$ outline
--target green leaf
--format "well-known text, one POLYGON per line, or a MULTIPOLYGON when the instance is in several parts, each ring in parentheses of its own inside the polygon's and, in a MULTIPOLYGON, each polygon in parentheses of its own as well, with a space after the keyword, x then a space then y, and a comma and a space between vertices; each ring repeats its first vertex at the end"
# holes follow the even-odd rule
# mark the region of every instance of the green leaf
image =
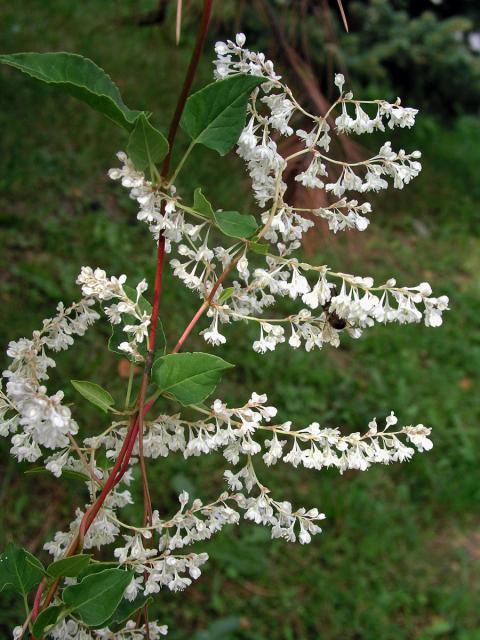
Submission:
POLYGON ((82 580, 88 576, 94 575, 104 571, 107 569, 118 568, 118 563, 114 562, 92 562, 85 568, 81 571, 77 577, 77 580, 82 580))
POLYGON ((141 113, 135 122, 135 126, 129 137, 127 148, 127 154, 134 164, 136 169, 140 171, 153 166, 164 158, 168 151, 169 146, 167 140, 161 132, 151 125, 143 113, 141 113))
POLYGON ((186 405, 197 403, 202 401, 213 392, 224 370, 235 366, 212 354, 197 352, 195 353, 183 353, 171 354, 158 358, 153 365, 152 374, 152 379, 159 387, 162 392, 167 392, 173 395, 181 404, 186 405))
POLYGON ((120 603, 124 592, 133 577, 133 573, 117 569, 107 569, 101 572, 91 575, 83 579, 80 583, 66 587, 63 592, 63 600, 87 626, 95 626, 100 625, 110 618, 120 603))
POLYGON ((259 85, 265 82, 265 78, 248 75, 237 75, 210 84, 194 94, 187 100, 181 122, 181 127, 192 139, 195 144, 200 143, 216 151, 221 155, 225 155, 235 144, 238 140, 245 124, 248 100, 253 90, 259 85))
POLYGON ((263 255, 267 255, 269 251, 270 248, 268 244, 264 243, 260 243, 252 241, 248 243, 248 248, 256 253, 263 255))
POLYGON ((130 132, 133 128, 133 124, 141 112, 129 109, 123 102, 118 88, 107 74, 91 60, 80 55, 65 52, 47 53, 33 53, 28 52, 8 55, 0 55, 0 62, 15 68, 36 79, 57 87, 84 102, 130 132))
POLYGON ((114 613, 105 626, 109 626, 112 624, 120 624, 132 618, 135 613, 141 608, 153 602, 153 598, 149 596, 140 595, 132 601, 130 601, 123 599, 114 613))
POLYGON ((71 577, 75 577, 87 567, 92 556, 88 554, 79 554, 61 559, 50 564, 47 568, 47 574, 54 578, 62 576, 71 577))
POLYGON ((87 381, 71 380, 71 383, 77 391, 91 403, 95 405, 105 412, 107 412, 114 404, 114 400, 110 393, 105 390, 98 384, 87 381))
POLYGON ((193 209, 204 216, 210 219, 214 219, 214 211, 211 204, 203 194, 201 188, 202 187, 197 187, 194 192, 194 200, 193 209))
MULTIPOLYGON (((62 469, 62 478, 64 477, 76 479, 84 481, 88 481, 89 477, 86 475, 76 471, 68 469, 62 469)), ((52 474, 44 467, 36 467, 27 470, 23 473, 28 474, 52 474)))
POLYGON ((222 304, 228 300, 233 294, 235 290, 235 288, 233 287, 229 287, 224 289, 218 299, 218 304, 222 304))
POLYGON ((23 548, 17 547, 11 542, 0 557, 0 592, 5 589, 12 590, 19 594, 26 596, 30 590, 40 582, 44 574, 44 568, 40 561, 23 548))
POLYGON ((246 215, 233 211, 218 211, 214 213, 215 221, 220 229, 225 235, 236 238, 247 238, 253 235, 257 231, 258 227, 256 219, 251 215, 246 215))
POLYGON ((53 605, 40 612, 33 625, 33 636, 38 639, 43 638, 48 627, 53 626, 57 622, 62 612, 66 610, 63 605, 53 605))

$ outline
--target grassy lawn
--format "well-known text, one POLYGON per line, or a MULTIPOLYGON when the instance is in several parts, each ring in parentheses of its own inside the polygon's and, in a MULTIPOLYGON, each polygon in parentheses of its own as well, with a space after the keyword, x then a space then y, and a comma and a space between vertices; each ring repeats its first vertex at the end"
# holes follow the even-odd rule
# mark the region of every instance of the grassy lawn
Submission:
MULTIPOLYGON (((172 639, 325 640, 480 640, 480 471, 479 385, 480 355, 480 237, 480 185, 477 178, 480 161, 480 122, 467 117, 447 124, 425 115, 415 132, 404 133, 394 143, 423 150, 425 171, 403 191, 375 198, 371 227, 363 234, 318 235, 314 260, 344 271, 412 285, 427 279, 438 293, 450 295, 451 307, 440 330, 413 326, 374 327, 358 341, 344 341, 342 348, 306 354, 283 347, 262 357, 251 350, 252 334, 240 325, 230 327, 227 343, 217 354, 239 365, 218 391, 230 404, 266 390, 283 417, 304 425, 317 419, 324 426, 343 425, 346 431, 363 429, 372 416, 382 417, 393 409, 404 424, 422 422, 433 427, 434 450, 407 464, 344 474, 310 472, 279 465, 272 470, 261 469, 267 484, 286 500, 319 508, 327 514, 323 533, 306 548, 269 539, 268 531, 246 523, 201 546, 212 556, 202 579, 182 595, 163 593, 156 608, 162 622, 170 624, 172 639)), ((64 98, 6 68, 0 72, 0 345, 29 333, 54 312, 55 302, 79 297, 74 281, 82 265, 100 266, 113 274, 126 273, 134 283, 146 274, 153 281, 154 248, 146 229, 136 224, 134 206, 122 190, 106 178, 106 170, 115 164, 114 153, 125 145, 121 132, 69 97, 64 98)), ((18 8, 5 4, 0 10, 2 52, 33 50, 71 50, 91 57, 116 80, 129 107, 152 109, 156 125, 166 127, 191 47, 187 31, 179 48, 174 47, 172 27, 138 28, 131 16, 151 8, 152 2, 38 2, 30 0, 18 8)), ((84 487, 74 480, 58 482, 48 476, 27 474, 8 456, 8 447, 1 441, 0 509, 1 521, 0 549, 12 539, 39 554, 44 541, 70 520, 75 507, 85 503, 84 487)), ((164 515, 172 511, 182 487, 206 499, 219 492, 224 464, 219 456, 185 462, 180 456, 150 464, 154 501, 164 515)), ((186 195, 200 184, 215 204, 226 209, 246 200, 245 209, 254 211, 242 165, 234 157, 220 160, 213 154, 190 160, 182 188, 186 195)), ((101 324, 61 358, 51 386, 61 385, 62 377, 94 380, 120 394, 117 357, 103 352, 109 328, 101 324)), ((173 342, 199 302, 167 273, 162 317, 168 339, 173 342)), ((16 601, 0 596, 1 637, 22 617, 16 601)), ((102 417, 86 405, 82 429, 93 432, 102 427, 102 417)), ((211 77, 208 52, 197 83, 211 77)), ((204 349, 202 338, 192 336, 189 349, 204 349)))

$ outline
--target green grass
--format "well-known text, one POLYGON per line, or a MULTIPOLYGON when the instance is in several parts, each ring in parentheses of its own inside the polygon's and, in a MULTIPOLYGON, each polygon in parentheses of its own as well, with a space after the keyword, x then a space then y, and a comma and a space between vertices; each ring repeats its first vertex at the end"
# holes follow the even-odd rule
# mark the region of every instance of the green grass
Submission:
MULTIPOLYGON (((219 390, 231 404, 255 391, 267 391, 283 417, 303 425, 317 419, 323 425, 343 425, 346 430, 363 429, 369 419, 395 410, 404 424, 423 422, 433 427, 434 449, 407 464, 343 475, 297 471, 282 465, 260 472, 280 497, 308 506, 319 506, 327 515, 323 533, 307 548, 269 540, 267 531, 246 523, 202 545, 212 558, 201 581, 180 596, 164 592, 158 602, 159 619, 171 626, 171 638, 270 640, 310 639, 335 640, 478 640, 480 636, 479 432, 480 300, 479 182, 480 122, 465 118, 453 124, 421 119, 416 133, 403 134, 396 144, 423 149, 425 170, 407 189, 376 198, 371 227, 365 234, 319 235, 315 260, 340 270, 384 279, 393 275, 405 285, 429 280, 437 291, 451 296, 451 309, 442 328, 376 326, 357 341, 346 340, 340 349, 307 354, 280 347, 273 355, 259 356, 250 349, 252 333, 239 325, 229 328, 229 343, 217 353, 238 365, 219 390)), ((147 231, 136 224, 134 206, 121 189, 104 178, 115 151, 126 144, 118 130, 69 98, 64 98, 12 71, 2 70, 0 77, 0 118, 2 149, 0 157, 0 343, 28 334, 53 312, 58 299, 71 300, 79 296, 74 280, 82 264, 99 265, 112 273, 127 273, 133 283, 145 275, 153 281, 154 250, 147 231)), ((20 11, 8 6, 1 8, 2 51, 65 49, 91 56, 118 82, 128 106, 152 109, 157 126, 166 127, 191 44, 190 24, 178 49, 173 45, 171 25, 152 29, 137 28, 128 16, 151 8, 151 3, 92 2, 84 4, 53 0, 47 3, 26 2, 20 11)), ((73 480, 59 482, 46 476, 28 475, 8 457, 8 447, 2 442, 0 493, 2 520, 0 548, 12 539, 39 554, 44 541, 70 520, 74 508, 84 503, 83 488, 73 480)), ((224 465, 220 456, 184 461, 176 456, 150 465, 154 501, 165 515, 175 508, 177 493, 183 486, 206 499, 219 492, 224 465)), ((233 207, 246 198, 245 209, 254 211, 241 163, 209 153, 192 158, 185 174, 185 194, 200 183, 217 206, 233 207)), ((102 324, 61 357, 51 384, 61 386, 63 377, 94 380, 121 394, 116 358, 104 351, 108 328, 102 324)), ((163 319, 169 341, 173 341, 198 302, 167 273, 163 319)), ((17 601, 1 595, 0 623, 5 637, 22 616, 17 601)), ((98 413, 85 407, 82 429, 94 431, 102 425, 98 413)), ((198 84, 207 81, 210 71, 207 53, 198 84)), ((189 347, 203 349, 205 343, 194 335, 189 347)), ((67 400, 78 400, 71 389, 67 400)))

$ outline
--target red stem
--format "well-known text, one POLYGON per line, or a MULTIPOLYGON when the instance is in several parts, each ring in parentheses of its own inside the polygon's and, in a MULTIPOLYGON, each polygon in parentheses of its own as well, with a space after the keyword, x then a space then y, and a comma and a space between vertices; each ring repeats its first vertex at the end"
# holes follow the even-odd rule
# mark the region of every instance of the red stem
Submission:
MULTIPOLYGON (((161 177, 165 178, 168 174, 170 170, 173 148, 180 121, 198 66, 207 34, 213 4, 213 0, 204 0, 203 12, 197 33, 196 43, 193 51, 182 88, 170 126, 168 134, 169 150, 163 162, 161 170, 161 177)), ((163 275, 163 269, 165 254, 165 239, 163 233, 160 232, 157 251, 157 260, 151 321, 149 340, 149 347, 151 351, 154 351, 156 339, 156 332, 158 320, 160 299, 163 275)), ((164 203, 162 203, 162 214, 164 211, 164 203)))
MULTIPOLYGON (((163 271, 165 252, 165 238, 162 231, 160 232, 157 249, 157 257, 155 278, 154 293, 149 340, 150 349, 153 350, 156 342, 156 331, 158 322, 160 301, 163 277, 163 271)), ((162 212, 164 207, 162 202, 162 212)))
POLYGON ((204 302, 199 308, 189 323, 179 339, 177 343, 171 353, 177 353, 182 347, 185 341, 201 316, 202 316, 204 312, 208 306, 208 302, 204 302))
MULTIPOLYGON (((85 534, 88 530, 110 491, 119 483, 127 469, 131 457, 139 427, 139 419, 138 415, 136 419, 133 423, 133 426, 127 434, 121 451, 106 483, 101 493, 95 502, 85 514, 79 529, 85 534)), ((155 400, 155 398, 145 405, 143 412, 143 416, 149 411, 155 400)))
POLYGON ((213 299, 219 287, 240 259, 240 253, 236 258, 235 257, 223 272, 215 283, 206 299, 199 308, 189 323, 171 353, 176 353, 180 350, 190 333, 213 299))
POLYGON ((199 62, 207 34, 213 4, 213 0, 204 0, 201 20, 197 32, 196 41, 184 82, 171 123, 168 136, 168 140, 170 148, 162 166, 162 176, 165 177, 169 173, 173 145, 186 101, 190 92, 193 81, 199 62))
POLYGON ((43 578, 36 592, 32 611, 32 615, 31 619, 33 623, 39 614, 41 599, 42 594, 46 585, 46 580, 43 578))

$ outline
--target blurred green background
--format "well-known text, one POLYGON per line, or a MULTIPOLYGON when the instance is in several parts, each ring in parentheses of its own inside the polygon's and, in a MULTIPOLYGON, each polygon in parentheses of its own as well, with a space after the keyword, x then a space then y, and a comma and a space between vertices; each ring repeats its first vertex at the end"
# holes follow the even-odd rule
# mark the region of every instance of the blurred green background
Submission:
MULTIPOLYGON (((305 639, 346 640, 480 640, 480 444, 479 411, 480 328, 479 311, 480 104, 479 13, 476 2, 413 2, 385 0, 344 3, 352 32, 344 33, 334 2, 269 2, 290 44, 308 65, 324 94, 331 95, 331 72, 344 70, 362 97, 403 97, 405 104, 423 107, 415 130, 391 135, 394 145, 423 151, 424 172, 406 189, 374 198, 374 212, 368 232, 328 235, 322 227, 308 243, 308 252, 338 270, 384 279, 393 276, 406 285, 429 280, 437 293, 450 295, 451 307, 441 328, 391 326, 372 328, 359 341, 345 340, 341 348, 307 354, 282 347, 263 357, 251 351, 252 332, 234 325, 219 355, 239 364, 218 391, 230 403, 243 402, 252 391, 267 392, 283 419, 362 430, 372 416, 383 417, 393 408, 404 424, 423 422, 433 427, 434 450, 406 464, 347 473, 297 471, 282 465, 261 472, 280 498, 319 508, 327 514, 323 533, 306 548, 269 539, 268 531, 245 522, 201 546, 212 556, 200 581, 180 596, 162 592, 156 612, 171 628, 170 638, 280 640, 305 639)), ((134 206, 123 189, 107 180, 106 170, 117 163, 113 154, 126 145, 121 132, 72 98, 61 96, 10 69, 0 69, 0 344, 27 335, 51 315, 58 300, 71 301, 79 296, 74 280, 82 265, 100 266, 113 274, 126 273, 134 283, 145 275, 153 282, 154 248, 145 226, 136 223, 134 206)), ((20 3, 0 3, 1 52, 67 50, 91 57, 113 77, 130 107, 151 109, 156 126, 166 129, 192 46, 199 1, 186 2, 181 42, 175 46, 174 2, 119 0, 25 0, 20 3)), ((1 442, 1 549, 11 539, 43 557, 42 543, 69 522, 75 507, 83 505, 86 495, 79 481, 27 474, 9 457, 7 443, 1 442)), ((249 45, 266 50, 306 103, 310 100, 264 14, 266 2, 218 2, 196 87, 210 80, 213 42, 243 29, 249 45)), ((178 491, 185 488, 206 500, 219 492, 224 465, 220 456, 186 461, 175 456, 150 463, 154 502, 164 515, 174 510, 178 491)), ((181 190, 187 196, 200 184, 216 206, 255 210, 241 161, 198 150, 185 172, 181 190)), ((51 388, 71 378, 96 380, 114 393, 122 389, 117 358, 104 350, 109 328, 102 323, 60 358, 51 388)), ((167 273, 162 317, 169 340, 173 342, 199 302, 167 273)), ((2 595, 0 613, 2 637, 22 618, 19 602, 2 595)), ((94 432, 104 424, 95 410, 79 402, 83 432, 94 432)), ((378 146, 380 136, 359 139, 366 153, 378 146)), ((205 348, 202 339, 194 335, 188 345, 192 350, 205 348)), ((177 153, 187 142, 180 137, 177 153)))

